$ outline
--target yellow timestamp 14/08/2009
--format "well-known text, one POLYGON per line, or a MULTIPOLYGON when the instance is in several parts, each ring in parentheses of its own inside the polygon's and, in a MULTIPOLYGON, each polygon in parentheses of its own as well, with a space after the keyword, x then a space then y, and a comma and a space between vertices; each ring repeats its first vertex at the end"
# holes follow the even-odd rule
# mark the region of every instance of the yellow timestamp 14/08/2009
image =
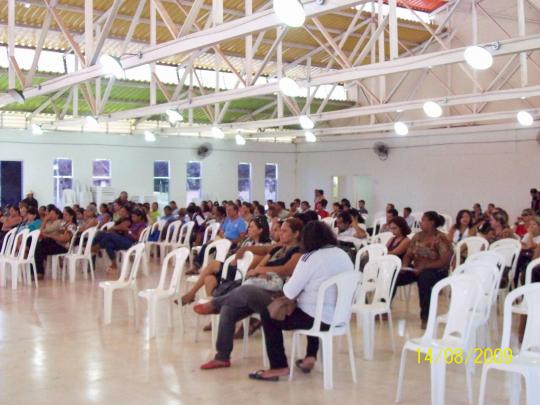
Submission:
POLYGON ((510 364, 513 358, 512 349, 508 348, 503 349, 499 348, 494 349, 488 348, 474 348, 465 353, 462 348, 447 348, 439 350, 437 349, 429 348, 423 352, 421 349, 417 349, 417 359, 419 364, 423 362, 431 364, 435 364, 439 362, 444 362, 447 364, 467 364, 472 361, 475 364, 510 364))

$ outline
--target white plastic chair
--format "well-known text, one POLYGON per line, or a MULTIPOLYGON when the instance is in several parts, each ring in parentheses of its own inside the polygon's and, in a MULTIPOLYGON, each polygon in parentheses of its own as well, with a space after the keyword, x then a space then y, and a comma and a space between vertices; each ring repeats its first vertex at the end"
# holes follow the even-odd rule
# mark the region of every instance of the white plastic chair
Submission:
POLYGON ((7 239, 9 234, 9 240, 4 239, 2 249, 3 253, 0 257, 0 284, 3 288, 6 284, 6 265, 10 260, 15 259, 19 256, 21 249, 19 249, 25 239, 27 234, 29 233, 28 229, 24 229, 17 233, 16 234, 16 229, 11 229, 7 235, 6 233, 6 237, 7 239))
MULTIPOLYGON (((314 320, 312 328, 308 330, 302 329, 293 330, 292 340, 291 361, 296 358, 295 353, 300 335, 318 337, 322 343, 324 388, 328 390, 333 388, 333 337, 346 335, 348 344, 349 358, 353 382, 356 383, 356 374, 354 354, 350 326, 351 313, 354 296, 360 277, 360 273, 356 271, 347 271, 330 278, 321 284, 318 293, 314 320), (328 331, 321 331, 322 314, 325 298, 330 289, 336 289, 336 300, 333 318, 328 331)), ((294 367, 290 367, 289 380, 292 380, 294 367)))
POLYGON ((162 234, 166 224, 166 221, 160 220, 154 223, 150 229, 149 236, 153 234, 157 231, 159 231, 158 237, 156 241, 149 241, 148 238, 145 242, 145 253, 148 261, 149 260, 152 252, 154 249, 155 257, 157 257, 157 247, 162 238, 162 234))
POLYGON ((484 251, 488 249, 489 243, 485 238, 478 236, 472 236, 463 239, 456 244, 454 248, 455 268, 462 264, 461 261, 461 252, 465 247, 467 251, 467 257, 478 252, 484 251))
POLYGON ((510 348, 512 328, 512 309, 514 301, 520 298, 528 303, 527 322, 521 346, 518 355, 514 349, 509 362, 501 361, 484 362, 481 379, 479 395, 479 405, 483 405, 485 400, 485 391, 488 371, 494 369, 511 373, 510 385, 511 389, 510 399, 512 404, 519 404, 520 390, 520 377, 524 376, 526 388, 526 404, 531 405, 540 404, 540 355, 539 351, 540 339, 540 283, 531 283, 518 288, 508 294, 504 303, 503 335, 500 349, 503 353, 510 348))
POLYGON ((3 257, 8 256, 11 252, 13 244, 13 243, 17 230, 16 228, 13 228, 7 232, 4 237, 1 248, 0 249, 0 258, 3 257))
POLYGON ((34 281, 36 288, 38 288, 37 273, 35 259, 35 252, 38 241, 40 230, 29 232, 25 229, 19 233, 23 237, 19 238, 15 238, 12 247, 12 255, 4 257, 0 259, 0 277, 2 280, 2 287, 5 283, 6 267, 9 266, 11 273, 12 289, 17 289, 18 279, 20 274, 24 282, 31 285, 32 283, 31 271, 33 270, 34 281), (29 244, 28 252, 26 249, 29 244), (18 245, 18 240, 21 243, 18 245))
MULTIPOLYGON (((479 281, 475 276, 467 274, 460 274, 455 276, 442 279, 434 286, 431 296, 429 314, 426 331, 422 337, 411 339, 406 342, 402 351, 396 396, 396 402, 400 401, 401 397, 407 351, 424 354, 428 353, 432 356, 431 369, 431 405, 444 405, 446 362, 446 356, 458 349, 462 350, 464 359, 472 348, 470 344, 470 337, 473 325, 474 317, 481 300, 483 292, 479 281), (437 314, 439 294, 446 286, 451 288, 451 301, 449 307, 447 322, 441 338, 437 338, 437 314)), ((466 367, 466 376, 469 402, 472 402, 471 368, 466 367)))
MULTIPOLYGON (((149 333, 150 337, 156 336, 157 312, 157 306, 160 301, 167 301, 167 307, 168 325, 171 329, 172 323, 173 301, 179 294, 183 270, 189 254, 189 249, 186 247, 180 247, 170 252, 164 259, 162 264, 160 277, 158 286, 153 289, 147 289, 143 290, 138 293, 139 297, 146 300, 148 304, 148 315, 149 333), (169 267, 171 267, 171 259, 173 262, 172 269, 172 274, 167 285, 167 277, 170 272, 169 267)), ((181 319, 180 323, 183 331, 183 311, 180 310, 181 319)))
POLYGON ((64 253, 48 256, 48 263, 50 261, 51 276, 53 280, 57 280, 57 274, 59 269, 60 259, 62 259, 62 272, 66 271, 65 270, 66 262, 65 257, 69 254, 73 252, 74 247, 77 233, 71 236, 69 248, 66 253, 64 253))
POLYGON ((374 222, 373 223, 372 234, 371 236, 373 237, 381 233, 382 226, 386 224, 386 216, 382 216, 382 217, 375 218, 374 222))
POLYGON ((357 252, 355 260, 355 270, 360 272, 361 261, 365 254, 369 255, 368 256, 368 262, 373 259, 379 257, 386 255, 389 252, 386 246, 382 244, 372 244, 363 247, 357 252))
POLYGON ((99 227, 99 230, 106 231, 110 230, 115 224, 114 225, 114 221, 111 221, 101 225, 101 227, 99 227))
POLYGON ((508 273, 508 282, 506 287, 499 288, 499 292, 498 296, 502 308, 502 306, 506 295, 512 286, 517 265, 518 258, 521 250, 521 243, 518 239, 506 238, 507 239, 502 239, 493 243, 489 246, 489 250, 501 253, 505 258, 505 267, 510 269, 508 273))
MULTIPOLYGON (((243 280, 254 258, 253 252, 246 251, 242 258, 237 261, 237 268, 235 276, 235 280, 243 280)), ((211 337, 212 347, 215 347, 219 323, 219 314, 217 315, 211 315, 211 322, 212 326, 211 337)), ((243 357, 247 352, 247 343, 249 335, 249 317, 246 317, 243 322, 244 331, 243 348, 243 357)), ((227 280, 230 264, 236 257, 236 255, 231 255, 224 263, 221 276, 223 280, 227 280)))
POLYGON ((387 244, 394 236, 392 232, 383 232, 376 235, 372 238, 372 243, 381 244, 386 246, 387 244))
MULTIPOLYGON (((540 266, 540 257, 531 261, 527 266, 525 273, 525 281, 524 285, 532 284, 532 273, 535 267, 540 266)), ((512 312, 519 314, 527 314, 527 304, 525 300, 524 300, 512 306, 512 312)))
MULTIPOLYGON (((490 347, 490 336, 488 324, 489 320, 493 301, 497 294, 500 280, 500 272, 495 264, 483 261, 469 261, 457 267, 451 275, 454 276, 461 274, 469 274, 477 277, 483 290, 483 295, 473 321, 473 330, 471 334, 472 341, 469 345, 472 347, 480 346, 485 347, 490 347)), ((437 323, 446 323, 448 319, 448 314, 444 314, 437 317, 437 323)))
POLYGON ((62 268, 62 280, 65 281, 66 268, 69 275, 69 282, 71 283, 75 282, 76 270, 77 264, 80 260, 84 263, 83 272, 86 278, 87 276, 87 270, 89 265, 91 281, 94 281, 95 277, 94 265, 92 259, 92 247, 93 241, 97 232, 97 227, 92 227, 83 232, 80 237, 78 246, 73 248, 72 251, 66 254, 64 260, 64 265, 62 268))
POLYGON ((123 262, 119 279, 114 281, 104 281, 99 283, 99 287, 103 289, 104 299, 104 317, 103 319, 105 324, 110 324, 112 315, 112 298, 114 291, 121 289, 129 289, 131 293, 131 299, 128 301, 130 316, 133 312, 133 307, 135 307, 135 315, 137 302, 136 297, 137 292, 136 279, 144 251, 144 244, 136 244, 128 250, 126 258, 123 262), (129 259, 133 256, 133 260, 129 259))
POLYGON ((219 231, 221 224, 217 222, 207 224, 203 237, 202 246, 195 246, 191 248, 190 257, 190 264, 193 265, 194 258, 198 255, 203 245, 211 242, 215 240, 219 231))
POLYGON ((155 244, 160 254, 160 258, 163 259, 166 248, 172 246, 173 243, 178 239, 178 235, 182 226, 182 220, 177 220, 170 223, 167 228, 166 234, 164 240, 156 242, 155 244))
MULTIPOLYGON (((148 239, 151 233, 152 226, 146 226, 141 232, 139 236, 138 243, 142 243, 145 244, 145 254, 142 259, 143 273, 145 275, 149 275, 149 256, 148 251, 146 247, 147 245, 148 239)), ((116 259, 119 267, 121 267, 121 264, 125 258, 128 250, 121 250, 117 252, 116 259)))
POLYGON ((336 222, 336 218, 329 216, 322 219, 322 222, 326 223, 333 231, 336 226, 335 224, 336 222))
POLYGON ((393 351, 395 351, 394 337, 391 310, 390 305, 392 296, 392 292, 395 286, 397 276, 401 268, 401 259, 393 254, 372 259, 364 268, 362 282, 359 286, 352 310, 357 316, 357 325, 360 330, 360 321, 362 321, 364 350, 364 360, 373 360, 374 344, 374 333, 375 317, 378 315, 388 314, 388 322, 393 351), (368 299, 368 293, 373 291, 370 299, 368 299), (376 288, 373 290, 373 284, 376 288))

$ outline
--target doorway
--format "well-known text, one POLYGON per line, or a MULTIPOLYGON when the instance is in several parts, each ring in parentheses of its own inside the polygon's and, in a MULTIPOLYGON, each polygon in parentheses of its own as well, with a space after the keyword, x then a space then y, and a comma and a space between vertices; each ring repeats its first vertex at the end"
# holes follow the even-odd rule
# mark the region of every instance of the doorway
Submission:
POLYGON ((8 204, 18 204, 22 198, 22 161, 0 161, 0 205, 4 206, 8 204))

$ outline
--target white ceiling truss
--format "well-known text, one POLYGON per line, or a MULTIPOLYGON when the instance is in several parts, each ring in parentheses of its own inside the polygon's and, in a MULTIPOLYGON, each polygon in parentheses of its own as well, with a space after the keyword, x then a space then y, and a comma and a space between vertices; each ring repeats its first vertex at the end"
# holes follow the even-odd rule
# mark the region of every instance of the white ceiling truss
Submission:
MULTIPOLYGON (((540 12, 540 0, 510 0, 503 2, 516 11, 513 19, 490 11, 488 2, 473 0, 451 0, 435 14, 435 24, 419 22, 430 37, 419 45, 399 38, 400 29, 410 23, 397 19, 397 0, 388 0, 389 12, 364 15, 366 0, 302 0, 307 18, 303 33, 308 34, 318 45, 310 46, 284 41, 287 30, 274 14, 270 0, 254 11, 252 0, 245 0, 244 11, 226 10, 228 18, 224 19, 223 0, 213 0, 211 6, 203 0, 174 0, 186 20, 181 26, 175 25, 162 0, 112 0, 107 12, 96 12, 92 0, 84 0, 85 32, 70 32, 59 11, 74 6, 58 5, 56 0, 30 0, 28 4, 48 10, 40 32, 36 32, 34 62, 29 70, 22 70, 15 56, 16 0, 8 0, 8 22, 0 28, 7 31, 8 88, 21 88, 25 99, 48 95, 47 101, 25 117, 25 126, 38 121, 46 130, 84 130, 85 117, 77 114, 78 88, 100 124, 125 123, 126 132, 137 133, 149 128, 148 118, 162 115, 170 108, 189 112, 189 120, 174 129, 163 122, 153 122, 163 135, 208 133, 213 125, 197 125, 192 118, 193 109, 202 108, 209 120, 232 137, 240 130, 245 131, 247 138, 302 138, 302 131, 297 129, 300 115, 309 115, 316 125, 313 133, 320 137, 391 132, 395 121, 406 121, 413 132, 415 128, 441 128, 514 124, 516 111, 526 110, 538 120, 540 112, 540 26, 527 12, 540 12), (100 55, 115 51, 125 69, 148 65, 150 69, 149 104, 127 110, 104 114, 115 79, 105 77, 105 69, 98 63, 100 55), (61 35, 68 43, 77 65, 77 71, 46 80, 36 87, 31 87, 47 35, 61 35), (231 89, 203 89, 194 94, 193 87, 201 83, 196 70, 198 60, 212 54, 216 72, 225 71, 235 74, 236 86, 231 89), (345 85, 353 106, 338 111, 325 111, 331 92, 314 111, 310 103, 320 85, 345 85), (475 71, 465 63, 464 50, 470 44, 478 44, 489 49, 496 62, 488 71, 475 71), (247 111, 236 123, 221 123, 232 102, 251 97, 268 97, 268 103, 254 111, 247 111), (156 63, 167 63, 172 57, 181 59, 184 70, 172 94, 156 75, 156 63), (309 89, 306 101, 282 95, 276 81, 283 76, 294 77, 300 86, 309 89), (58 98, 64 98, 73 108, 73 114, 68 116, 66 107, 52 118, 42 119, 41 112, 58 98), (243 55, 225 55, 219 43, 236 38, 244 39, 245 47, 243 55), (442 118, 428 119, 420 114, 424 101, 437 101, 445 111, 442 118), (343 32, 330 27, 324 17, 334 13, 350 17, 349 28, 343 32), (132 21, 124 39, 109 36, 116 20, 132 21), (143 22, 150 26, 149 44, 132 40, 136 27, 143 22), (309 53, 293 61, 284 62, 283 55, 286 49, 303 46, 309 53), (120 13, 122 3, 132 1, 137 9, 132 17, 120 13), (157 43, 157 27, 167 29, 173 39, 157 43), (256 49, 263 43, 271 48, 263 58, 255 58, 256 49), (325 66, 311 66, 312 56, 325 54, 325 66), (263 111, 273 112, 270 119, 253 120, 254 115, 263 111), (351 51, 343 50, 348 38, 354 38, 358 45, 351 51), (277 79, 263 84, 256 80, 263 75, 277 79), (149 6, 149 18, 142 18, 143 8, 149 6), (273 31, 275 39, 264 38, 268 31, 273 31), (157 102, 159 92, 167 100, 163 103, 157 102), (459 18, 468 13, 468 20, 459 18)), ((13 103, 12 94, 0 94, 0 107, 13 103)), ((414 15, 415 11, 403 0, 402 4, 414 15)))

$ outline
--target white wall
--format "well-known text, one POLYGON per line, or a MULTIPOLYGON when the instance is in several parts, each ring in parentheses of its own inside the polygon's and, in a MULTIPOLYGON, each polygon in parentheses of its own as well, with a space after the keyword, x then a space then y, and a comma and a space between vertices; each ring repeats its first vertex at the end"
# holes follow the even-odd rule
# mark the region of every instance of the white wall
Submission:
MULTIPOLYGON (((373 151, 374 140, 367 139, 359 141, 337 142, 321 142, 299 145, 297 158, 298 172, 297 183, 299 187, 297 193, 303 197, 311 197, 315 188, 322 188, 331 196, 331 175, 348 176, 360 175, 373 177, 373 205, 367 208, 371 212, 382 210, 387 202, 394 202, 400 210, 405 206, 411 206, 415 210, 434 209, 454 216, 460 208, 472 208, 473 203, 480 202, 484 209, 489 201, 506 208, 513 217, 530 204, 529 187, 540 187, 540 147, 536 141, 538 129, 526 130, 510 130, 480 134, 472 132, 466 133, 461 129, 449 135, 423 137, 389 138, 383 141, 392 147, 387 161, 380 160, 373 151)), ((352 194, 344 197, 352 198, 352 194)))
POLYGON ((294 179, 295 163, 294 146, 289 144, 263 144, 249 143, 245 147, 237 146, 234 142, 182 137, 159 138, 156 143, 146 143, 140 136, 64 133, 49 133, 39 136, 31 136, 28 131, 16 130, 0 130, 0 160, 23 160, 23 189, 33 189, 40 203, 48 203, 53 201, 53 159, 60 157, 73 159, 74 177, 83 187, 91 185, 92 175, 92 160, 98 158, 111 159, 112 171, 112 184, 118 191, 125 190, 132 195, 151 195, 153 191, 153 160, 169 160, 171 169, 170 199, 174 199, 181 205, 185 204, 186 162, 190 160, 199 160, 195 152, 197 146, 206 142, 212 143, 214 147, 213 154, 202 161, 202 188, 203 198, 219 199, 236 199, 237 181, 237 163, 242 162, 252 162, 252 199, 264 200, 264 163, 277 163, 279 168, 279 179, 278 198, 287 201, 294 197, 294 179))

